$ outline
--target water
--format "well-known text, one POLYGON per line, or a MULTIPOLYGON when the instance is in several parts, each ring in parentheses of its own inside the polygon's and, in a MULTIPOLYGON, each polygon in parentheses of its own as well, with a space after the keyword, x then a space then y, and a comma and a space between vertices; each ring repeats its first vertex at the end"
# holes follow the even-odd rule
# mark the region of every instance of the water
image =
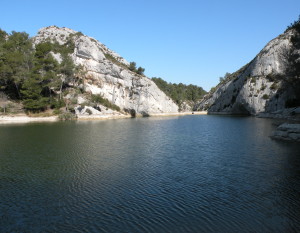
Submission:
POLYGON ((94 122, 75 122, 41 123, 22 125, 0 125, 0 232, 297 232, 300 228, 300 144, 273 141, 268 137, 274 128, 271 120, 245 117, 199 116, 187 116, 185 117, 126 119, 94 122))

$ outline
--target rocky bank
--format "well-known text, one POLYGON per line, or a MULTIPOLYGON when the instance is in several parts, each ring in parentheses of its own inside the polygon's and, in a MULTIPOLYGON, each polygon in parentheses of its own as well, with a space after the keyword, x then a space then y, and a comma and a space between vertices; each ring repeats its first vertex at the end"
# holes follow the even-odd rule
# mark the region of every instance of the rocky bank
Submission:
POLYGON ((271 138, 276 139, 288 141, 293 141, 300 142, 300 124, 291 124, 285 123, 281 125, 274 131, 272 136, 271 137, 271 138))

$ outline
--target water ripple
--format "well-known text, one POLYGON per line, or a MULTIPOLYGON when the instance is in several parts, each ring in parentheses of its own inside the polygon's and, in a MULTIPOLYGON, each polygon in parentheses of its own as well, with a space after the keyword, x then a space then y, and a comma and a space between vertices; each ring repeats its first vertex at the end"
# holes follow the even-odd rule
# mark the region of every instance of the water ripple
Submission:
POLYGON ((296 232, 300 227, 300 159, 298 155, 299 145, 280 143, 270 140, 267 136, 272 128, 271 122, 263 119, 247 118, 235 118, 212 116, 194 116, 173 118, 150 118, 100 122, 56 123, 51 125, 43 124, 23 126, 6 126, 0 128, 0 232, 174 232, 296 232))

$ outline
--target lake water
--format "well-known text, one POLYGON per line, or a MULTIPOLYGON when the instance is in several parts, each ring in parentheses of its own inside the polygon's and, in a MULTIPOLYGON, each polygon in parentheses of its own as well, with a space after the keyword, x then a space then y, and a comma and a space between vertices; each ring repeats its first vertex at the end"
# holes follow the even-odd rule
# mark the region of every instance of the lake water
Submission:
POLYGON ((106 121, 41 123, 21 125, 0 125, 0 232, 298 232, 300 228, 300 144, 272 141, 269 136, 274 128, 272 120, 247 117, 201 116, 187 116, 183 117, 146 118, 113 120, 106 121))

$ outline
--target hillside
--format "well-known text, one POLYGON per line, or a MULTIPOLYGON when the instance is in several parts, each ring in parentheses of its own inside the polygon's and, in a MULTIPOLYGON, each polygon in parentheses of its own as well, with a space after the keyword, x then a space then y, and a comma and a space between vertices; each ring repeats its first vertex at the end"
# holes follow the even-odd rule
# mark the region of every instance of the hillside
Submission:
POLYGON ((180 83, 179 84, 173 83, 169 83, 160 78, 153 77, 152 79, 161 90, 168 96, 179 106, 179 110, 182 111, 190 111, 194 110, 194 107, 196 103, 200 101, 207 92, 200 87, 195 85, 189 84, 191 85, 187 85, 180 83))
POLYGON ((136 68, 134 62, 130 63, 98 41, 68 28, 61 28, 54 26, 39 29, 38 35, 30 39, 26 33, 13 32, 9 34, 1 30, 0 37, 0 109, 2 113, 35 112, 41 112, 45 111, 54 113, 71 112, 80 115, 94 115, 115 112, 122 114, 129 113, 133 116, 138 115, 147 116, 153 114, 178 112, 178 107, 171 98, 158 88, 152 80, 143 75, 144 69, 140 67, 136 68))
POLYGON ((197 104, 196 108, 202 110, 208 110, 209 113, 228 114, 258 115, 265 116, 290 114, 294 115, 300 113, 298 108, 300 104, 300 23, 299 20, 293 24, 282 34, 268 43, 253 60, 236 72, 228 76, 207 94, 202 101, 197 104))

